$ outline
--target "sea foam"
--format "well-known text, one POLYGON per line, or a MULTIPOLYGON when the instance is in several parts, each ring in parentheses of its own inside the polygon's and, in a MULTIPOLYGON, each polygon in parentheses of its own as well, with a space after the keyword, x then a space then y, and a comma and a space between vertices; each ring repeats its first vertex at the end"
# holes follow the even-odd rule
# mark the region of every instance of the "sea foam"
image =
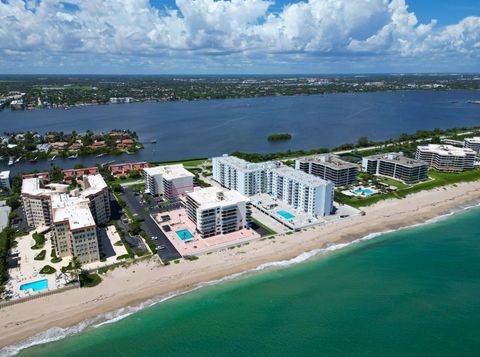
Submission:
POLYGON ((477 204, 460 207, 421 223, 403 227, 398 229, 372 233, 347 243, 341 243, 331 244, 324 248, 320 248, 305 252, 289 260, 277 261, 261 264, 254 268, 241 272, 229 275, 220 279, 200 283, 188 290, 176 291, 154 299, 150 299, 138 305, 125 307, 103 314, 91 319, 85 320, 73 326, 65 328, 55 327, 26 339, 16 344, 4 347, 0 351, 0 357, 8 357, 16 355, 26 348, 57 341, 80 333, 84 331, 88 328, 98 328, 105 325, 117 322, 137 312, 179 296, 187 294, 200 289, 204 287, 216 285, 228 281, 230 281, 249 274, 275 268, 284 268, 299 264, 318 256, 324 255, 383 235, 399 231, 432 224, 440 221, 460 212, 474 208, 480 207, 480 203, 477 204))

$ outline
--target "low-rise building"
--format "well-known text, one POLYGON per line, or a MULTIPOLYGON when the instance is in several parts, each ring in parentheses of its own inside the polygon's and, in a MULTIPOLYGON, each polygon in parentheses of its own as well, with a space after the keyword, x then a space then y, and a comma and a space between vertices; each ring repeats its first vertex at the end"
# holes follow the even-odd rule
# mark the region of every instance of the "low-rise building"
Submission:
POLYGON ((464 148, 468 148, 471 149, 477 153, 477 155, 480 154, 480 137, 473 137, 469 138, 465 138, 463 144, 464 148))
POLYGON ((460 172, 465 170, 474 168, 476 153, 475 151, 469 148, 461 148, 449 145, 430 144, 428 145, 419 146, 418 145, 415 158, 420 160, 425 161, 430 167, 440 171, 455 172, 460 172))
POLYGON ((161 166, 145 168, 143 170, 145 182, 145 192, 154 195, 159 195, 164 197, 169 200, 177 199, 180 196, 193 191, 193 181, 194 175, 189 171, 185 169, 182 164, 175 165, 161 166))
POLYGON ((197 230, 202 238, 225 234, 240 230, 249 226, 251 218, 251 204, 249 199, 238 192, 215 187, 208 187, 191 192, 186 195, 186 201, 187 211, 189 219, 195 223, 197 230))
POLYGON ((314 155, 301 158, 295 160, 295 168, 302 171, 319 177, 325 180, 331 181, 336 187, 351 185, 357 181, 358 165, 342 160, 337 156, 329 154, 325 154, 321 155, 314 155))
POLYGON ((8 170, 4 171, 1 171, 0 174, 0 188, 2 188, 11 189, 10 178, 10 171, 8 170))
POLYGON ((390 177, 404 182, 408 184, 413 184, 428 179, 428 164, 424 161, 408 158, 403 155, 403 153, 388 153, 384 154, 381 154, 364 157, 362 160, 362 171, 375 175, 390 177))
POLYGON ((38 152, 41 152, 46 153, 50 151, 51 147, 51 145, 47 143, 42 143, 44 144, 40 144, 36 145, 36 148, 38 152))
POLYGON ((88 167, 90 168, 71 169, 63 170, 62 172, 64 176, 64 181, 71 181, 82 178, 83 176, 88 175, 94 175, 99 173, 99 171, 97 167, 88 167))
POLYGON ((63 151, 67 149, 68 147, 68 142, 52 142, 51 145, 52 149, 58 151, 63 151))
POLYGON ((134 163, 115 164, 109 165, 109 167, 110 173, 116 177, 127 176, 129 171, 141 171, 145 168, 150 166, 147 162, 136 162, 134 163))

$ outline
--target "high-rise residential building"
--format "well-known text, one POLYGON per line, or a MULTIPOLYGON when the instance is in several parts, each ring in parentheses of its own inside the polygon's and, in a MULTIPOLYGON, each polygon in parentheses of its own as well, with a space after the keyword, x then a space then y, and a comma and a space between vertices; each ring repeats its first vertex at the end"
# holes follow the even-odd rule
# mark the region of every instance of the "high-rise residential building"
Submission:
POLYGON ((416 159, 424 161, 432 168, 441 171, 456 172, 460 172, 465 170, 474 168, 476 153, 475 151, 469 148, 461 148, 450 145, 428 144, 428 145, 417 146, 416 159))
POLYGON ((333 209, 333 203, 334 187, 333 183, 320 178, 275 162, 254 163, 250 163, 238 158, 224 155, 223 157, 212 158, 213 168, 213 178, 223 186, 236 191, 244 195, 249 196, 262 193, 266 193, 270 194, 277 199, 286 203, 295 208, 314 215, 329 215, 333 209))
POLYGON ((60 257, 75 256, 84 264, 100 260, 100 255, 99 244, 97 234, 97 227, 90 208, 90 201, 86 198, 69 196, 65 194, 52 195, 52 239, 56 252, 60 257))
POLYGON ((464 147, 467 148, 471 149, 477 153, 477 155, 480 154, 480 137, 473 137, 469 138, 465 138, 463 144, 464 147))
POLYGON ((144 168, 143 170, 145 182, 145 192, 155 195, 159 195, 164 197, 169 200, 175 200, 180 196, 193 191, 193 181, 194 175, 183 167, 180 163, 179 165, 173 165, 144 168))
POLYGON ((44 184, 43 179, 39 177, 29 177, 22 180, 22 201, 28 225, 33 227, 46 226, 52 228, 52 238, 55 249, 60 256, 75 255, 85 264, 96 260, 100 257, 96 226, 107 223, 111 217, 110 202, 110 194, 107 186, 101 175, 86 175, 79 182, 80 188, 70 191, 68 185, 58 184, 44 184))
POLYGON ((324 154, 320 155, 314 155, 300 158, 295 161, 295 168, 305 172, 319 177, 325 180, 331 181, 336 187, 351 185, 357 181, 358 165, 342 160, 337 156, 330 154, 324 154))
POLYGON ((213 179, 225 187, 239 192, 244 195, 249 196, 267 191, 267 172, 268 170, 278 166, 275 162, 251 163, 239 158, 233 156, 223 155, 224 156, 212 158, 213 175, 213 179))
POLYGON ((420 160, 408 158, 401 153, 387 153, 385 154, 381 154, 364 157, 362 160, 362 171, 375 175, 390 177, 404 182, 408 184, 416 183, 428 179, 428 164, 425 162, 420 160))
POLYGON ((188 216, 196 225, 198 231, 202 238, 206 238, 217 235, 231 233, 247 227, 250 223, 251 207, 250 199, 238 192, 215 187, 209 187, 200 189, 186 194, 186 204, 188 216))
POLYGON ((296 209, 318 216, 330 215, 333 209, 334 187, 333 183, 320 178, 292 168, 287 166, 282 166, 269 171, 269 176, 271 176, 271 185, 268 190, 271 195, 277 199, 286 203, 296 209))

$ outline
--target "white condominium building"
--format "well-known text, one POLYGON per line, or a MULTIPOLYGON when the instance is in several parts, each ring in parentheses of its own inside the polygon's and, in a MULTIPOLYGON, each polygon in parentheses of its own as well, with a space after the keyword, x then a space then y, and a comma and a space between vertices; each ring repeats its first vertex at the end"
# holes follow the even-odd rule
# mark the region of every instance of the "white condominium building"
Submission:
POLYGON ((333 182, 335 186, 345 186, 353 184, 357 181, 358 165, 342 160, 337 156, 329 154, 324 154, 322 155, 314 155, 301 158, 295 160, 295 168, 329 181, 333 182))
POLYGON ((468 148, 473 150, 478 154, 476 155, 480 154, 480 137, 472 137, 470 138, 465 138, 464 141, 463 146, 466 148, 468 148))
POLYGON ((143 169, 145 181, 145 191, 153 195, 162 195, 169 200, 173 200, 180 196, 193 191, 193 181, 194 175, 183 167, 183 165, 180 164, 174 165, 151 167, 143 169))
POLYGON ((226 155, 212 159, 213 173, 213 179, 225 187, 239 192, 244 195, 249 196, 260 193, 267 192, 267 172, 268 170, 278 166, 275 162, 251 163, 239 158, 226 155))
POLYGON ((69 196, 65 194, 52 195, 52 212, 53 216, 52 223, 52 239, 56 252, 60 257, 75 256, 84 264, 100 260, 100 255, 96 224, 90 209, 90 201, 86 198, 69 196))
POLYGON ((292 168, 287 166, 281 166, 270 171, 271 179, 271 187, 268 192, 275 198, 286 203, 296 209, 315 215, 323 216, 331 214, 333 209, 334 187, 333 183, 320 178, 292 168))
POLYGON ((97 225, 105 224, 109 221, 111 216, 110 197, 110 192, 103 178, 100 174, 95 174, 93 175, 87 175, 79 182, 82 189, 79 193, 79 196, 88 199, 91 212, 97 225))
POLYGON ((261 193, 268 193, 279 200, 285 202, 293 207, 315 215, 328 215, 332 212, 333 206, 333 195, 334 185, 330 182, 304 172, 285 166, 275 162, 250 163, 238 158, 224 155, 223 157, 212 158, 213 166, 213 179, 228 188, 239 192, 244 195, 249 196, 261 193))
POLYGON ((389 153, 373 155, 362 158, 362 167, 363 171, 373 175, 377 175, 389 177, 402 181, 408 184, 411 184, 426 180, 428 179, 428 164, 424 161, 408 158, 403 155, 400 151, 399 153, 389 153))
POLYGON ((10 171, 6 170, 8 171, 1 171, 0 174, 0 188, 4 188, 9 189, 11 188, 10 181, 10 171))
POLYGON ((430 167, 440 171, 446 171, 457 172, 474 168, 474 164, 476 153, 474 150, 467 148, 461 148, 449 145, 429 144, 430 145, 419 146, 417 147, 416 158, 417 159, 427 162, 430 167))
POLYGON ((98 225, 107 223, 111 217, 110 204, 110 196, 108 188, 101 175, 85 175, 79 182, 81 188, 68 192, 69 185, 57 184, 44 185, 42 179, 37 177, 25 178, 22 183, 22 201, 28 225, 34 227, 44 226, 52 227, 52 239, 57 253, 61 256, 75 255, 84 263, 88 263, 97 260, 100 256, 96 229, 98 225))
POLYGON ((216 235, 230 233, 248 227, 250 222, 251 208, 251 204, 249 199, 238 192, 215 187, 210 187, 197 190, 186 195, 186 204, 189 219, 195 223, 198 231, 203 239, 216 235))

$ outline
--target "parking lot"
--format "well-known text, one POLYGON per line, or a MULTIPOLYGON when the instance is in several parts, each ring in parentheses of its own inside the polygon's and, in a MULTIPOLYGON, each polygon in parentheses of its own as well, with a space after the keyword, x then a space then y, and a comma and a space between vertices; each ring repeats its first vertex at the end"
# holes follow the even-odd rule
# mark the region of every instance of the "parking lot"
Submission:
POLYGON ((164 261, 181 258, 181 256, 174 246, 173 246, 165 235, 151 217, 149 209, 145 210, 146 205, 142 201, 142 197, 134 192, 130 188, 124 187, 124 190, 120 194, 123 199, 134 216, 143 220, 140 224, 141 227, 149 237, 156 237, 156 239, 152 239, 157 248, 157 253, 161 260, 164 261))

